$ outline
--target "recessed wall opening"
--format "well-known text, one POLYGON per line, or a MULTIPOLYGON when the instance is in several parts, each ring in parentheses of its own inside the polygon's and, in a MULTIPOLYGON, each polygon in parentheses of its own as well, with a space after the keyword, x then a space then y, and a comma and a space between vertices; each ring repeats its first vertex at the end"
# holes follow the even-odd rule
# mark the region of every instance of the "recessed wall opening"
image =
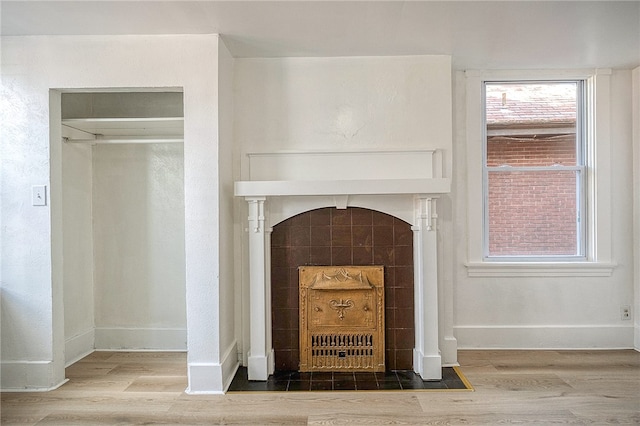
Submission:
POLYGON ((185 239, 183 149, 183 95, 181 90, 134 90, 113 89, 96 91, 72 90, 59 92, 62 141, 53 143, 61 143, 62 229, 61 235, 64 318, 64 360, 66 366, 95 350, 115 350, 186 351, 185 239))
POLYGON ((306 212, 287 219, 274 226, 271 236, 271 280, 272 334, 276 370, 298 370, 300 362, 299 341, 299 290, 298 267, 314 265, 380 265, 384 267, 385 366, 387 370, 411 370, 413 366, 413 352, 415 344, 413 232, 409 223, 384 213, 364 208, 350 207, 345 209, 323 208, 306 212))

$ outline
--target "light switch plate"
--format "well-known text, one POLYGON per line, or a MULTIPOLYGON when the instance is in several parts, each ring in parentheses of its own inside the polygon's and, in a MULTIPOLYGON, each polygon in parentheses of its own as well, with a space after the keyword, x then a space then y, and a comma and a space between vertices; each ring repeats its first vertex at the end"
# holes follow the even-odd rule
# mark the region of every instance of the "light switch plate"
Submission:
POLYGON ((47 193, 46 189, 47 189, 46 185, 33 185, 32 188, 32 206, 47 206, 47 193))

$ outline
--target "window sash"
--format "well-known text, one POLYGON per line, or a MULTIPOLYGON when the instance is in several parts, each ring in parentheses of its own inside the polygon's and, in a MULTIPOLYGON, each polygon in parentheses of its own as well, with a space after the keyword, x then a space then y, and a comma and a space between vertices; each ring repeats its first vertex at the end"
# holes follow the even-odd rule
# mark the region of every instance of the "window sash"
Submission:
POLYGON ((587 183, 586 154, 586 121, 585 117, 586 107, 585 80, 523 80, 521 81, 484 81, 482 98, 483 102, 483 167, 483 258, 487 261, 549 261, 554 262, 587 260, 586 247, 587 235, 586 237, 587 221, 585 216, 587 211, 586 194, 587 183), (557 165, 543 166, 515 166, 511 165, 487 166, 487 156, 488 138, 487 134, 486 89, 489 84, 515 83, 524 84, 555 83, 557 82, 569 82, 576 83, 576 123, 575 128, 576 148, 576 166, 557 165), (489 207, 489 173, 504 172, 547 172, 570 171, 577 172, 576 187, 576 253, 572 255, 543 255, 491 254, 489 243, 490 226, 489 207))
MULTIPOLYGON (((559 260, 585 260, 584 252, 583 235, 584 224, 581 216, 584 209, 583 197, 580 190, 584 187, 585 167, 566 166, 562 167, 487 167, 485 172, 486 178, 486 208, 490 211, 489 196, 492 194, 498 198, 491 201, 499 202, 499 193, 492 193, 492 190, 501 190, 490 183, 491 176, 499 176, 503 174, 508 178, 514 179, 515 185, 528 184, 530 180, 533 187, 550 183, 564 185, 566 194, 566 185, 575 186, 575 190, 570 193, 568 201, 570 204, 558 208, 555 203, 557 199, 552 193, 548 199, 550 204, 546 207, 539 207, 539 211, 524 213, 521 219, 528 220, 526 226, 542 226, 544 231, 539 234, 528 235, 526 230, 515 227, 508 212, 524 208, 532 208, 526 206, 527 201, 539 197, 544 188, 524 196, 523 205, 508 206, 506 216, 497 214, 492 217, 487 213, 485 224, 486 233, 485 246, 485 259, 492 260, 523 260, 527 259, 536 260, 546 259, 559 260), (500 238, 495 234, 491 234, 491 220, 501 220, 504 232, 512 232, 514 236, 529 237, 525 242, 532 245, 530 254, 521 254, 515 242, 513 254, 495 252, 491 253, 491 246, 492 238, 500 238), (556 254, 540 252, 545 239, 550 239, 567 232, 576 234, 570 246, 576 251, 560 253, 563 249, 558 245, 556 254), (565 219, 571 221, 557 227, 545 228, 553 224, 553 220, 558 214, 565 215, 565 219), (570 227, 566 227, 570 222, 575 228, 570 227), (573 220, 569 219, 566 215, 571 215, 573 220), (523 173, 528 176, 523 179, 523 173), (551 182, 546 181, 551 178, 551 182)), ((510 191, 507 189, 507 198, 510 191)), ((525 185, 524 189, 529 190, 525 185)))

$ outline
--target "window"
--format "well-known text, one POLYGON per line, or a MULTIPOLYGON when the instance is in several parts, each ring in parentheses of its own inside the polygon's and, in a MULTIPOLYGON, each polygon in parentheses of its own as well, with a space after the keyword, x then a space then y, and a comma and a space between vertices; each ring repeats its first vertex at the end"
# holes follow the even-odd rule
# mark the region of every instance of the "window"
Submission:
POLYGON ((497 81, 484 83, 484 110, 485 136, 483 170, 484 204, 484 257, 488 260, 512 260, 535 259, 560 260, 585 259, 585 228, 586 149, 584 125, 584 82, 580 80, 568 81, 497 81))
MULTIPOLYGON (((611 70, 607 69, 589 70, 500 70, 486 71, 468 70, 458 75, 457 86, 464 94, 464 107, 460 104, 457 115, 464 124, 465 155, 459 156, 456 166, 458 176, 466 181, 466 226, 463 230, 467 245, 466 269, 469 277, 610 277, 616 265, 612 258, 612 184, 611 70), (560 237, 559 227, 555 226, 555 235, 537 232, 537 236, 545 234, 546 242, 538 245, 546 250, 534 251, 521 243, 515 250, 500 242, 505 251, 489 251, 489 233, 500 230, 494 222, 492 231, 489 222, 489 173, 493 179, 497 177, 521 178, 526 175, 537 177, 553 172, 573 176, 571 190, 575 207, 559 209, 566 214, 564 223, 575 232, 575 237, 560 237), (489 128, 487 133, 487 91, 501 85, 509 89, 544 83, 545 88, 558 84, 572 84, 575 91, 575 123, 571 132, 558 121, 556 128, 543 130, 539 124, 530 123, 529 130, 522 122, 518 131, 513 129, 515 122, 504 123, 501 129, 489 119, 489 128), (503 158, 488 153, 487 137, 502 136, 513 142, 520 142, 526 137, 551 141, 570 137, 573 131, 575 138, 571 151, 575 158, 571 160, 556 154, 537 164, 518 163, 513 159, 504 159, 505 149, 501 150, 503 158), (572 243, 562 247, 557 239, 572 243), (555 246, 554 253, 547 249, 555 246)), ((503 91, 497 91, 495 99, 499 111, 504 98, 506 108, 518 92, 503 91)), ((553 200, 549 195, 551 185, 537 185, 529 182, 527 190, 553 200)), ((551 227, 552 207, 547 207, 535 216, 546 220, 546 225, 551 227)), ((512 192, 501 195, 504 202, 525 190, 515 190, 511 180, 505 189, 512 192)), ((547 102, 539 102, 538 107, 547 105, 546 111, 559 112, 561 108, 547 98, 547 102)), ((511 206, 508 220, 524 211, 511 206)), ((499 182, 492 181, 492 189, 497 191, 499 182)), ((533 228, 530 221, 520 227, 533 228)), ((524 208, 533 211, 532 207, 521 202, 524 208)))

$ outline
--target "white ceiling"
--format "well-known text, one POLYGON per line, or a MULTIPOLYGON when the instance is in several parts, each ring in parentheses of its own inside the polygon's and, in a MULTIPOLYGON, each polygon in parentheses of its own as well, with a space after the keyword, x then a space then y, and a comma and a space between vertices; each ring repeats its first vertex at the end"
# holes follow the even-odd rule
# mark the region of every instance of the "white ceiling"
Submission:
POLYGON ((452 54, 455 68, 579 68, 596 67, 631 68, 640 65, 640 1, 552 1, 530 2, 525 1, 471 2, 451 1, 311 1, 256 1, 8 1, 1 0, 1 35, 100 35, 141 34, 222 34, 228 48, 235 57, 330 56, 452 54))

